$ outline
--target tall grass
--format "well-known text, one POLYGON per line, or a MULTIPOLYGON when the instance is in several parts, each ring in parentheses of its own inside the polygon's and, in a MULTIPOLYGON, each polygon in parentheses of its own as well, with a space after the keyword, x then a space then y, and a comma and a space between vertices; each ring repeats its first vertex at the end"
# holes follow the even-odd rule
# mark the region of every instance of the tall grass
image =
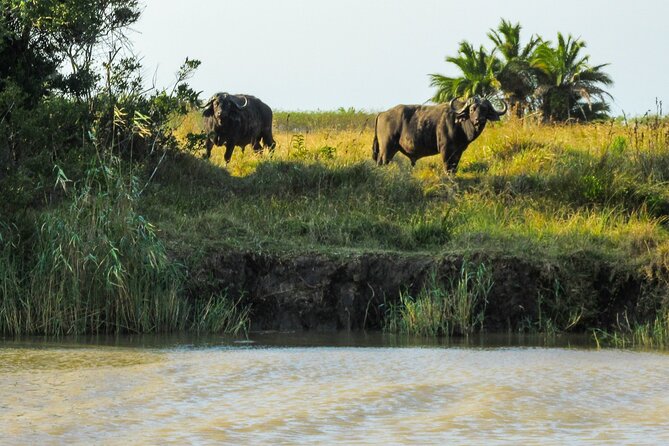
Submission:
POLYGON ((390 305, 386 315, 384 329, 390 332, 426 336, 438 336, 469 335, 478 330, 483 330, 487 300, 493 284, 492 273, 482 264, 475 265, 465 260, 461 267, 458 277, 450 280, 449 286, 445 287, 439 280, 436 272, 432 271, 427 282, 422 288, 418 295, 414 297, 405 292, 400 293, 399 303, 390 305))
POLYGON ((225 333, 233 335, 237 335, 241 334, 248 335, 248 331, 250 326, 250 314, 251 308, 243 304, 241 299, 234 300, 228 297, 227 292, 214 293, 207 299, 203 299, 195 303, 193 314, 193 320, 191 324, 190 329, 197 332, 204 332, 225 333))
POLYGON ((622 321, 619 319, 617 326, 611 330, 596 329, 592 330, 592 335, 598 346, 612 346, 620 348, 665 348, 669 347, 669 310, 661 309, 652 320, 644 322, 630 322, 626 314, 622 316, 622 321))
POLYGON ((111 159, 90 169, 81 184, 70 185, 61 171, 59 178, 60 185, 69 189, 68 205, 42 214, 31 255, 32 260, 23 265, 18 264, 16 237, 7 225, 0 228, 0 332, 15 334, 68 334, 138 332, 161 332, 181 330, 243 332, 248 325, 249 310, 221 295, 198 299, 191 303, 182 294, 184 268, 169 257, 155 227, 136 210, 138 198, 138 179, 128 172, 123 173, 118 160, 111 159), (23 272, 28 277, 22 281, 18 279, 23 272))
POLYGON ((22 326, 24 316, 21 310, 25 303, 25 297, 21 279, 21 268, 18 255, 19 240, 16 228, 12 226, 0 223, 0 327, 18 327, 22 326))
MULTIPOLYGON (((358 122, 347 112, 308 112, 313 121, 322 123, 308 131, 279 125, 285 116, 275 114, 276 151, 260 155, 236 149, 232 161, 219 175, 201 178, 198 162, 174 162, 144 204, 147 211, 169 234, 199 246, 207 244, 208 233, 224 233, 227 237, 216 242, 248 247, 267 246, 290 249, 345 249, 453 252, 460 254, 491 249, 517 255, 558 259, 581 249, 620 263, 638 265, 668 242, 664 222, 669 215, 669 191, 663 178, 669 178, 668 120, 662 118, 633 122, 614 122, 579 125, 545 125, 513 119, 488 126, 480 137, 466 150, 456 175, 445 175, 438 156, 420 159, 414 169, 400 153, 390 167, 378 168, 370 161, 373 127, 351 130, 358 122), (181 228, 193 225, 207 227, 206 231, 184 233, 181 228)), ((187 125, 175 132, 198 131, 199 114, 192 114, 187 125)), ((223 166, 222 149, 215 148, 209 166, 223 166)))
POLYGON ((85 181, 72 187, 70 204, 66 207, 43 214, 34 252, 36 261, 31 273, 29 288, 30 299, 24 303, 22 310, 25 315, 23 327, 6 327, 5 331, 30 333, 71 334, 98 332, 153 332, 180 329, 184 327, 187 310, 185 303, 178 297, 182 273, 179 267, 169 259, 153 225, 136 211, 138 185, 135 176, 122 174, 114 162, 99 165, 89 170, 85 181))

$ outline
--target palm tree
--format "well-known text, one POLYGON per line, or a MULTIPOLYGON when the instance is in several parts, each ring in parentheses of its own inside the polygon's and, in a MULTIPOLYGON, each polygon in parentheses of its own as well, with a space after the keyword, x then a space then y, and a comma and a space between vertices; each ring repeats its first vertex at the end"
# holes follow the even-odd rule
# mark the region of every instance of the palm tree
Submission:
POLYGON ((609 64, 593 66, 589 65, 589 55, 581 55, 581 50, 586 47, 585 42, 570 35, 566 38, 559 32, 557 46, 553 47, 550 42, 544 42, 537 47, 532 58, 531 65, 538 70, 538 86, 535 93, 540 100, 544 121, 588 120, 604 116, 609 108, 604 97, 612 97, 601 86, 611 86, 613 82, 610 76, 601 70, 609 64))
POLYGON ((517 117, 521 117, 525 110, 531 109, 531 100, 536 84, 536 73, 530 62, 536 49, 541 42, 539 36, 532 36, 525 46, 520 45, 520 36, 521 26, 518 22, 514 25, 509 21, 503 19, 496 30, 491 29, 487 36, 495 45, 497 51, 503 58, 500 69, 496 76, 500 86, 511 109, 515 111, 517 117))
POLYGON ((456 97, 469 97, 475 95, 487 96, 496 93, 500 87, 495 74, 499 71, 500 63, 494 54, 494 50, 489 54, 482 45, 477 51, 467 40, 460 43, 457 57, 447 57, 446 61, 455 64, 460 70, 462 75, 458 77, 449 77, 439 74, 430 74, 431 81, 430 85, 438 88, 432 100, 439 103, 447 102, 456 97))

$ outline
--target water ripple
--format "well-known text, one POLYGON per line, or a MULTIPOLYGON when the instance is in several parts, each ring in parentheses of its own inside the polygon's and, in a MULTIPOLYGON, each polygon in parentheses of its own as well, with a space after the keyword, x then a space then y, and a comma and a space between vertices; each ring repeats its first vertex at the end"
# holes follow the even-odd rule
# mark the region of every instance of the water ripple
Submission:
POLYGON ((0 349, 0 428, 9 444, 86 443, 93 441, 108 444, 314 444, 485 444, 531 443, 554 444, 576 443, 657 444, 669 441, 669 356, 649 353, 529 348, 479 349, 427 348, 225 348, 148 350, 88 347, 83 349, 0 349))

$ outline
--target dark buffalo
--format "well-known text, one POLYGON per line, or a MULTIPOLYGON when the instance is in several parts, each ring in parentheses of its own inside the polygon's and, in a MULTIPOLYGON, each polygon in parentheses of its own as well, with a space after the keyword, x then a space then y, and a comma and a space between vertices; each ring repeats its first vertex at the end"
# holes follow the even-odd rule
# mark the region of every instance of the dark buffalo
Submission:
POLYGON ((207 135, 206 148, 206 158, 210 157, 213 145, 226 147, 225 158, 227 164, 230 160, 235 146, 240 146, 243 151, 246 145, 251 144, 256 152, 260 152, 263 148, 260 143, 261 138, 263 145, 271 150, 276 146, 272 134, 272 111, 270 107, 254 96, 248 95, 233 95, 226 93, 216 93, 203 107, 204 124, 207 135))
POLYGON ((457 109, 454 105, 455 99, 449 103, 431 106, 413 105, 399 105, 377 116, 372 152, 372 158, 380 165, 388 164, 399 150, 411 160, 412 166, 422 157, 440 154, 447 172, 455 172, 463 152, 482 132, 488 120, 497 121, 507 110, 506 103, 503 110, 497 112, 489 101, 475 96, 469 99, 457 109))

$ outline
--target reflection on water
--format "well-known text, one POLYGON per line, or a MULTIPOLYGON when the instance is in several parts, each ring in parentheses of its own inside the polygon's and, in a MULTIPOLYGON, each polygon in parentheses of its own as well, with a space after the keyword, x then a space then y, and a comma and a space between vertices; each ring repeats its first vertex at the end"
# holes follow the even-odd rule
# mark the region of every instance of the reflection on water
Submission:
MULTIPOLYGON (((656 444, 669 442, 669 355, 646 352, 507 346, 503 338, 476 342, 468 347, 392 339, 378 335, 337 335, 254 336, 252 344, 217 338, 133 338, 66 341, 16 341, 0 343, 0 443, 19 444, 68 443, 143 444, 185 443, 272 444, 318 443, 323 444, 418 444, 571 443, 656 444)), ((572 339, 565 342, 573 346, 581 341, 572 339)))

